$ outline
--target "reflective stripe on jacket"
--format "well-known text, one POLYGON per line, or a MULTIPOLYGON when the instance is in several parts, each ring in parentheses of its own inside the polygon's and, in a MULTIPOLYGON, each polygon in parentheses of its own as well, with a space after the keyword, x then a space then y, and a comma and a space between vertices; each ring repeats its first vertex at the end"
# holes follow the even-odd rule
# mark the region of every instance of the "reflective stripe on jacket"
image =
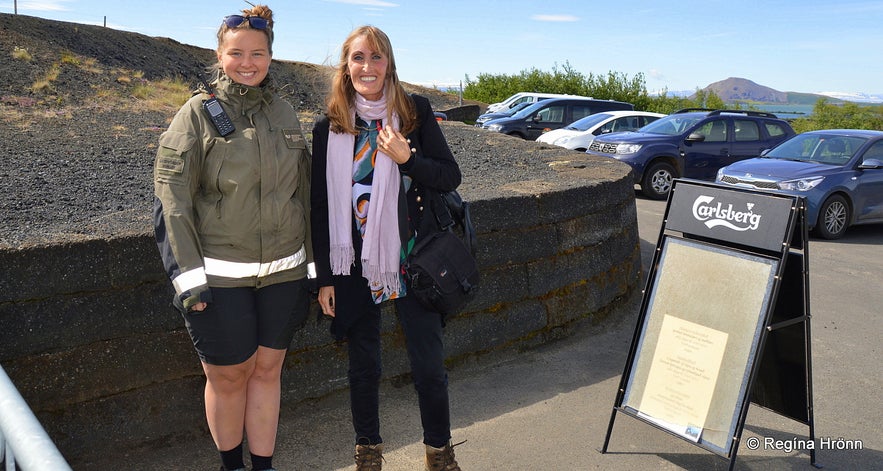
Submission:
POLYGON ((294 108, 264 87, 250 87, 234 83, 222 76, 215 93, 236 128, 228 137, 220 137, 202 106, 207 94, 196 94, 177 113, 167 131, 161 135, 154 167, 155 200, 154 219, 156 237, 166 270, 186 307, 196 303, 209 286, 219 287, 260 286, 303 278, 307 272, 307 262, 312 262, 309 213, 310 155, 294 108))

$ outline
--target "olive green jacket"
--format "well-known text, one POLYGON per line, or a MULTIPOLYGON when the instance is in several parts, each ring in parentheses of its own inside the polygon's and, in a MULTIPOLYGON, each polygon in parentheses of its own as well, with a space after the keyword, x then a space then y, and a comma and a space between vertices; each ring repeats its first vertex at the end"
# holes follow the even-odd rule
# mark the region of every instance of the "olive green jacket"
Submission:
POLYGON ((200 301, 210 301, 209 287, 257 287, 304 278, 307 274, 307 264, 313 260, 310 236, 310 154, 295 111, 292 106, 266 88, 243 86, 222 75, 214 92, 235 127, 235 132, 225 137, 220 136, 203 107, 208 93, 197 93, 177 113, 167 131, 161 135, 154 167, 155 200, 154 207, 155 234, 166 270, 176 289, 176 305, 185 309, 200 301))

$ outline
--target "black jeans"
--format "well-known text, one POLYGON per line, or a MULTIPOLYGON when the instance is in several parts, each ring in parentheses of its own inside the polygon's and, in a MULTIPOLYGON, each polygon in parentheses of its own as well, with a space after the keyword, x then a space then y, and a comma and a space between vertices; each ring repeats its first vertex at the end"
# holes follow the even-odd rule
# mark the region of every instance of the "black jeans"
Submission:
MULTIPOLYGON (((438 313, 426 310, 414 297, 405 297, 394 300, 399 321, 405 336, 412 377, 418 398, 425 444, 436 447, 442 447, 450 441, 450 416, 447 373, 444 364, 443 325, 442 316, 438 313)), ((349 355, 349 377, 352 417, 357 443, 364 444, 381 444, 379 416, 379 389, 381 374, 381 342, 380 338, 381 322, 380 307, 372 302, 366 286, 364 311, 347 331, 349 355)))

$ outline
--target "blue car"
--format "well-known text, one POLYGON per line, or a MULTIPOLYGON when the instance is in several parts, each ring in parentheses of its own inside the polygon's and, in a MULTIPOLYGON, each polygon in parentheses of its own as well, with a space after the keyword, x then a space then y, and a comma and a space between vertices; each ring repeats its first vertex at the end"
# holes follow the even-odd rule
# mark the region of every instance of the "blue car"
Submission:
POLYGON ((807 224, 816 234, 825 239, 836 239, 842 237, 848 227, 855 224, 883 223, 883 131, 837 129, 807 132, 795 136, 756 158, 740 161, 719 170, 716 180, 720 183, 772 191, 805 197, 807 201, 807 224))
POLYGON ((772 148, 796 134, 791 125, 770 113, 742 110, 683 109, 657 120, 633 132, 616 133, 598 136, 590 144, 587 153, 615 159, 631 166, 634 180, 646 197, 653 199, 666 199, 675 178, 687 178, 712 181, 720 168, 738 161, 758 156, 763 150, 772 148))

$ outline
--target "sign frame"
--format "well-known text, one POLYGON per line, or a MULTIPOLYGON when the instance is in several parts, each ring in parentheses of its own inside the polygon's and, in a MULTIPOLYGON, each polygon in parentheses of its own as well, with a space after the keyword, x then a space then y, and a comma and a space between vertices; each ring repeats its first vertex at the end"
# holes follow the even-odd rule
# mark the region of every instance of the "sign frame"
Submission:
MULTIPOLYGON (((733 470, 750 402, 809 426, 809 440, 816 439, 813 416, 810 334, 808 236, 805 199, 793 196, 677 178, 669 196, 649 273, 638 319, 601 452, 606 454, 617 413, 623 413, 729 460, 733 470), (719 272, 720 268, 738 279, 729 287, 719 272), (714 290, 725 290, 727 298, 716 301, 714 290)), ((818 467, 814 449, 810 450, 811 465, 818 467)))

